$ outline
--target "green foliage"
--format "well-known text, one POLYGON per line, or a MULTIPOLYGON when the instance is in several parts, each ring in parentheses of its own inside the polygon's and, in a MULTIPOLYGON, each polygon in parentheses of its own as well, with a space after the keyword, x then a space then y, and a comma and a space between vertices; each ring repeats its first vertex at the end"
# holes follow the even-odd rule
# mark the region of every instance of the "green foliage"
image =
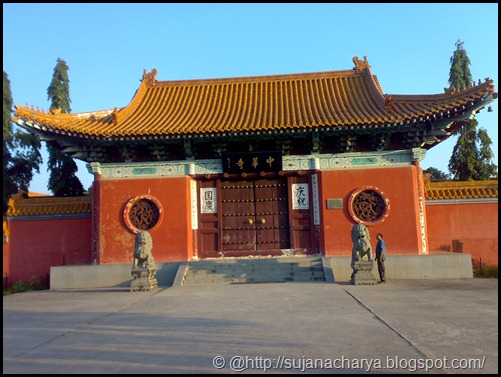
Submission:
POLYGON ((8 171, 8 166, 12 156, 11 151, 13 147, 12 127, 12 123, 10 119, 12 104, 13 103, 10 86, 10 82, 7 75, 4 70, 3 75, 3 213, 5 213, 9 196, 17 190, 16 186, 9 176, 8 171))
POLYGON ((13 127, 11 117, 13 101, 10 86, 10 81, 7 74, 3 71, 3 177, 3 214, 7 209, 7 202, 11 194, 16 193, 19 188, 27 192, 35 171, 39 174, 39 166, 43 161, 40 151, 41 145, 40 139, 34 135, 24 132, 17 127, 13 127))
POLYGON ((433 180, 441 180, 450 179, 450 175, 447 173, 445 173, 438 169, 433 167, 429 167, 429 168, 424 170, 423 172, 426 174, 430 174, 430 179, 433 180))
POLYGON ((54 69, 54 71, 51 83, 47 90, 48 98, 51 102, 51 108, 60 108, 63 113, 71 113, 70 103, 71 103, 69 92, 69 81, 68 72, 69 68, 64 60, 58 58, 56 66, 54 69))
POLYGON ((64 154, 53 144, 47 141, 47 149, 49 153, 48 164, 48 170, 50 174, 47 188, 48 187, 56 197, 70 196, 80 196, 84 194, 83 186, 75 173, 79 170, 74 160, 70 157, 64 154))
POLYGON ((469 68, 470 62, 466 50, 464 50, 462 41, 458 40, 455 45, 456 45, 456 49, 453 54, 450 60, 451 70, 450 68, 449 80, 450 88, 454 88, 459 90, 463 90, 472 87, 472 76, 469 68))
POLYGON ((479 261, 478 259, 472 261, 473 267, 473 275, 474 277, 483 278, 498 278, 498 267, 497 265, 489 264, 483 264, 480 259, 479 261))
POLYGON ((491 162, 494 157, 494 155, 490 146, 492 145, 492 141, 488 135, 486 129, 480 128, 477 132, 477 139, 479 142, 479 147, 478 151, 479 163, 477 167, 477 172, 480 180, 487 180, 493 178, 497 178, 498 173, 497 170, 497 165, 491 162))
POLYGON ((462 126, 459 132, 459 136, 456 144, 453 149, 452 155, 449 161, 448 167, 453 176, 453 179, 462 181, 475 180, 488 180, 497 176, 497 166, 491 162, 494 155, 490 146, 493 143, 487 134, 487 131, 481 128, 477 132, 478 120, 472 119, 462 126))
MULTIPOLYGON (((10 119, 13 102, 10 86, 10 81, 6 72, 3 70, 3 134, 4 144, 12 141, 11 133, 12 135, 12 123, 10 119)), ((9 143, 8 146, 12 146, 9 143)))
POLYGON ((39 282, 35 282, 37 281, 33 280, 30 282, 18 281, 13 284, 10 288, 6 289, 3 290, 3 294, 4 296, 17 293, 30 291, 35 290, 47 290, 48 288, 45 283, 39 282))
MULTIPOLYGON (((47 142, 48 158, 48 171, 50 172, 48 184, 48 189, 56 196, 79 196, 84 194, 84 188, 80 181, 76 175, 78 168, 73 158, 62 153, 56 143, 47 142)), ((54 71, 51 83, 47 90, 48 98, 51 102, 51 108, 60 108, 62 113, 71 113, 70 103, 71 103, 69 92, 69 81, 68 72, 69 68, 64 60, 58 58, 54 71)))
MULTIPOLYGON (((491 162, 494 156, 491 148, 492 142, 488 135, 486 130, 481 128, 477 130, 478 121, 473 118, 468 121, 464 122, 459 131, 459 136, 448 165, 449 170, 452 175, 453 179, 462 181, 473 180, 487 180, 497 177, 497 165, 491 162)), ((456 50, 450 60, 451 67, 450 71, 449 80, 450 87, 459 90, 463 90, 472 87, 472 76, 469 68, 470 62, 466 50, 464 50, 462 41, 458 40, 456 43, 456 50)))

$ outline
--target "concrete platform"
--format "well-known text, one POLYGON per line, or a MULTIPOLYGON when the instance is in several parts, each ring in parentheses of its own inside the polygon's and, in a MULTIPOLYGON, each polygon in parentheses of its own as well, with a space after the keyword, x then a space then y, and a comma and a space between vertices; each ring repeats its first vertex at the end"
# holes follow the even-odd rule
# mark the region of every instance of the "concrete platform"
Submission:
MULTIPOLYGON (((426 255, 391 255, 386 258, 386 275, 389 280, 402 279, 446 279, 473 278, 471 255, 456 253, 435 253, 426 255)), ((131 273, 132 263, 130 264, 62 266, 51 267, 50 276, 50 289, 71 289, 129 287, 132 280, 131 273)), ((349 282, 352 273, 351 264, 351 257, 325 257, 317 256, 322 258, 325 275, 327 282, 349 282)), ((183 280, 177 271, 186 267, 186 262, 180 262, 166 263, 156 262, 157 271, 155 276, 160 287, 166 287, 178 284, 183 280)), ((246 259, 250 262, 268 259, 276 261, 300 260, 301 257, 279 257, 275 258, 256 258, 246 259)), ((372 274, 378 278, 377 263, 374 263, 372 274)), ((218 260, 212 260, 215 264, 218 260)))
POLYGON ((356 286, 346 283, 223 284, 166 287, 147 292, 131 292, 126 288, 32 291, 3 297, 3 373, 36 374, 98 374, 156 374, 233 373, 242 371, 256 373, 425 373, 481 374, 498 372, 498 279, 389 279, 387 283, 368 286, 356 286))

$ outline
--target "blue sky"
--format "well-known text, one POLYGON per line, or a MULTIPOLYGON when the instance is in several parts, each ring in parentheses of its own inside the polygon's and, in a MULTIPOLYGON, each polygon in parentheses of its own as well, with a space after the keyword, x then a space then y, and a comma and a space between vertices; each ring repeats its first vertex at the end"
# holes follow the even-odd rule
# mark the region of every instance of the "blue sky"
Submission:
MULTIPOLYGON (((58 58, 65 60, 69 68, 71 108, 74 113, 109 109, 126 106, 138 88, 144 70, 158 69, 157 80, 180 80, 301 73, 353 69, 352 58, 366 56, 385 94, 439 94, 448 84, 450 61, 457 40, 462 40, 471 62, 470 69, 475 81, 490 77, 498 91, 498 4, 490 3, 464 4, 405 3, 401 4, 326 3, 312 4, 295 3, 193 4, 97 4, 93 3, 43 4, 3 3, 3 68, 9 77, 14 104, 28 104, 48 109, 47 91, 58 58)), ((447 165, 457 138, 453 136, 427 152, 421 167, 434 167, 448 173, 447 165)), ((498 165, 498 100, 492 103, 493 112, 481 111, 476 117, 481 127, 486 129, 493 142, 494 162, 498 165)), ((45 162, 30 185, 30 191, 47 193, 48 172, 45 162)), ((85 162, 78 162, 78 176, 86 189, 92 184, 93 176, 87 171, 85 162)), ((44 145, 43 150, 44 162, 48 159, 44 145)))

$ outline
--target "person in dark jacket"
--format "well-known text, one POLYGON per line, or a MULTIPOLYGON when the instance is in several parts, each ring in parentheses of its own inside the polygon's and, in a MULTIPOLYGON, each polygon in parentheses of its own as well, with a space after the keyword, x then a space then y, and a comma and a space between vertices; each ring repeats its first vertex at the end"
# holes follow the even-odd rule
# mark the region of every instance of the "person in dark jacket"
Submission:
POLYGON ((378 233, 376 237, 378 241, 376 247, 376 258, 378 265, 378 269, 380 280, 378 283, 382 283, 386 282, 385 269, 384 260, 385 262, 386 256, 386 245, 384 240, 383 239, 383 235, 382 233, 378 233))

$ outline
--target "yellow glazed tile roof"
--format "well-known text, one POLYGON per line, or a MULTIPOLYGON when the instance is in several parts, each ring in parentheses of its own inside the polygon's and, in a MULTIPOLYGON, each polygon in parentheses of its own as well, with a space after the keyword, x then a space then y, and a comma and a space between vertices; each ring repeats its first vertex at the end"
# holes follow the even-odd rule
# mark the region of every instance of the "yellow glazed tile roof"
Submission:
POLYGON ((80 214, 91 213, 92 209, 91 196, 67 197, 40 196, 30 197, 20 189, 17 194, 12 195, 8 202, 7 216, 26 216, 49 215, 74 214, 80 214))
POLYGON ((443 94, 427 95, 390 95, 384 94, 365 57, 363 61, 354 57, 355 68, 348 70, 312 73, 250 77, 175 81, 156 81, 156 69, 149 73, 144 72, 142 82, 133 99, 127 106, 110 110, 82 113, 64 114, 56 110, 47 112, 17 105, 13 120, 46 132, 84 138, 153 137, 163 137, 234 133, 303 130, 327 128, 360 127, 408 123, 458 114, 478 100, 491 94, 497 99, 492 80, 488 80, 470 89, 455 93, 447 90, 443 94))
POLYGON ((430 174, 425 174, 425 196, 426 200, 449 199, 473 199, 498 198, 498 180, 476 181, 430 181, 430 174))

